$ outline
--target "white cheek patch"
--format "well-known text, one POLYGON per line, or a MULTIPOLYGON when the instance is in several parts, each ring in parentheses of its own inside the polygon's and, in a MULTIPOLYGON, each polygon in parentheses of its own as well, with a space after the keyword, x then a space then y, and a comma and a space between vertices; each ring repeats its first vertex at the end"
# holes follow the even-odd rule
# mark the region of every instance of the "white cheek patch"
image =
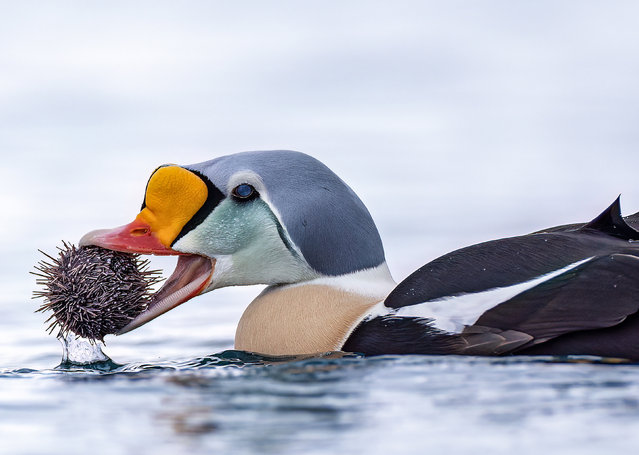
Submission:
POLYGON ((233 260, 231 255, 219 255, 214 258, 216 259, 213 273, 212 277, 211 282, 207 288, 204 292, 206 292, 222 287, 226 286, 229 276, 232 276, 233 264, 233 260))
MULTIPOLYGON (((528 281, 510 286, 490 289, 485 291, 441 298, 414 305, 399 308, 394 314, 398 316, 426 318, 432 319, 432 326, 446 332, 459 333, 467 326, 473 325, 485 312, 510 299, 544 282, 571 270, 593 259, 592 257, 571 264, 561 269, 546 274, 528 281)), ((388 310, 392 315, 392 309, 388 310)))

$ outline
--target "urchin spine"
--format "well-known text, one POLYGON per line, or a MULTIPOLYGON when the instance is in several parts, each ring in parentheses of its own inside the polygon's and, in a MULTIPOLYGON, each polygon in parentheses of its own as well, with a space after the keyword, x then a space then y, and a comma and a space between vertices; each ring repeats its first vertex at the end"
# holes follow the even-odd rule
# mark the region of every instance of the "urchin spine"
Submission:
POLYGON ((63 242, 63 247, 58 247, 59 253, 57 258, 40 251, 49 259, 40 261, 35 267, 37 271, 32 273, 38 277, 36 283, 45 288, 33 292, 34 298, 44 298, 45 302, 36 311, 41 312, 52 311, 51 316, 47 320, 49 334, 59 327, 58 337, 65 337, 71 332, 83 338, 102 341, 105 335, 117 332, 144 310, 148 305, 152 291, 152 286, 161 281, 160 271, 149 270, 149 260, 143 260, 137 255, 118 252, 94 246, 76 248, 73 244, 63 242))

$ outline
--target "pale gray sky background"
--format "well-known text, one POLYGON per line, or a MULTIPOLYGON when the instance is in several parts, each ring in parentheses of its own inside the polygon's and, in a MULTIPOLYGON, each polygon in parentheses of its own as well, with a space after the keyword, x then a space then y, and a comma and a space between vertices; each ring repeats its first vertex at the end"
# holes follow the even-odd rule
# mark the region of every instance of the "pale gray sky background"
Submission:
MULTIPOLYGON (((61 2, 1 1, 0 21, 0 202, 3 212, 0 234, 1 270, 26 272, 36 258, 35 248, 51 249, 62 239, 75 240, 92 228, 124 224, 136 216, 148 174, 161 162, 192 163, 243 150, 287 148, 307 152, 327 163, 357 191, 373 213, 385 241, 389 262, 399 280, 428 260, 451 249, 487 239, 527 232, 547 226, 592 218, 622 192, 625 213, 639 211, 639 3, 631 1, 386 1, 315 1, 61 2)), ((10 278, 18 293, 34 286, 28 275, 23 281, 10 278)))

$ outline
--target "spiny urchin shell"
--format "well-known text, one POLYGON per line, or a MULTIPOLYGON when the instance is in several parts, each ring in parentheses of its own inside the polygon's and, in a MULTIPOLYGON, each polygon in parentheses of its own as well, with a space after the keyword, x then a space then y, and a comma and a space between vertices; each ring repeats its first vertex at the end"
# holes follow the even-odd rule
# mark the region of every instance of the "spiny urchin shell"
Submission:
POLYGON ((45 303, 36 311, 41 312, 51 311, 54 313, 47 319, 49 334, 59 326, 58 336, 66 336, 70 331, 81 337, 93 340, 103 340, 105 335, 118 332, 147 307, 151 294, 151 287, 161 280, 159 271, 148 271, 149 261, 140 259, 138 255, 117 252, 94 246, 79 247, 63 242, 63 247, 58 247, 59 255, 55 258, 41 251, 50 261, 43 260, 36 265, 37 285, 45 286, 43 290, 34 291, 34 298, 45 298, 45 303))

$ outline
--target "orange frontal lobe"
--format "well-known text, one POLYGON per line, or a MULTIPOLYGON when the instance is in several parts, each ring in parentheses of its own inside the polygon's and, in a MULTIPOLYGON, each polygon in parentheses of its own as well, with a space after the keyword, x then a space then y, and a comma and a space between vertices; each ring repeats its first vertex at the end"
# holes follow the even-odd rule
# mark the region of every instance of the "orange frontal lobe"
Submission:
POLYGON ((207 200, 208 192, 206 183, 194 173, 178 166, 172 165, 158 168, 148 182, 145 197, 145 206, 135 219, 149 224, 152 234, 165 246, 169 247, 189 220, 194 216, 207 200))

